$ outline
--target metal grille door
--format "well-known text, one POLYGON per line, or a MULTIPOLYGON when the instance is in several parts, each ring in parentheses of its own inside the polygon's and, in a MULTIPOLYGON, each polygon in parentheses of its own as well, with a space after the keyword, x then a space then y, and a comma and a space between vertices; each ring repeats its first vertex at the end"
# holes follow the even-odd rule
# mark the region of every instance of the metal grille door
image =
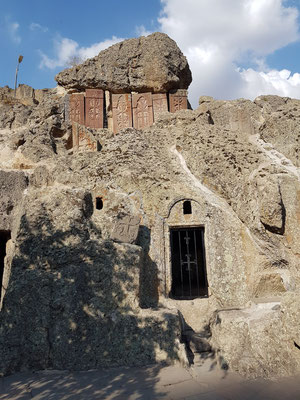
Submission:
POLYGON ((171 251, 172 271, 172 282, 171 297, 179 299, 191 299, 193 298, 207 296, 208 292, 207 287, 204 240, 204 228, 170 228, 171 251))

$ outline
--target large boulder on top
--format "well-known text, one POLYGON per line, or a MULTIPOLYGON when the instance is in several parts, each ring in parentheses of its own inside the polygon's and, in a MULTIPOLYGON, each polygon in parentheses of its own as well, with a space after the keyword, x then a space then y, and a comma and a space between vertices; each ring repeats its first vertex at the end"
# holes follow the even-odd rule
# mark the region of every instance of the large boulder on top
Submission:
POLYGON ((183 54, 175 42, 165 34, 157 32, 148 36, 126 40, 116 44, 101 52, 95 57, 87 60, 82 64, 58 73, 55 78, 59 85, 69 89, 101 88, 116 93, 135 91, 140 92, 145 92, 150 91, 154 93, 165 92, 174 89, 187 89, 192 80, 191 72, 185 56, 183 54))

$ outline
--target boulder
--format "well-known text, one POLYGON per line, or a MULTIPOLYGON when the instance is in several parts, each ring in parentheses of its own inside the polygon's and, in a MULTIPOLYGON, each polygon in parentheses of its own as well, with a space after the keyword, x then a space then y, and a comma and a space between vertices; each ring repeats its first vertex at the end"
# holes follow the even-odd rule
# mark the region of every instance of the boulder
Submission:
POLYGON ((285 294, 281 299, 271 298, 257 300, 251 307, 239 310, 221 310, 216 313, 216 317, 211 326, 213 341, 213 345, 221 359, 225 360, 230 368, 245 376, 255 378, 261 377, 265 378, 294 375, 300 371, 300 356, 299 347, 300 339, 298 326, 299 316, 299 292, 285 294))
POLYGON ((167 92, 173 89, 187 89, 192 80, 191 72, 186 59, 175 42, 165 34, 157 32, 148 36, 126 40, 116 44, 101 52, 95 57, 87 60, 81 65, 60 72, 55 78, 59 85, 69 89, 101 88, 116 93, 129 92, 133 91, 142 92, 151 92, 156 93, 167 92))

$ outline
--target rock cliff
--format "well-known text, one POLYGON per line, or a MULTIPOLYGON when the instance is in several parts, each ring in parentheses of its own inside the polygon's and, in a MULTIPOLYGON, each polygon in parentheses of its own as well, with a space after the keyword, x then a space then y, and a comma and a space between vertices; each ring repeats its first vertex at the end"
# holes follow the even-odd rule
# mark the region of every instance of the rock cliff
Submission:
MULTIPOLYGON (((299 273, 300 201, 299 166, 300 100, 262 95, 253 102, 248 100, 223 101, 201 96, 198 109, 161 113, 152 126, 143 129, 127 128, 115 134, 108 128, 96 129, 74 124, 67 115, 69 93, 63 88, 40 91, 26 91, 15 100, 7 87, 0 91, 0 238, 6 245, 3 261, 0 321, 0 371, 5 374, 24 369, 86 369, 112 365, 138 365, 156 361, 171 361, 184 358, 177 315, 179 309, 187 324, 200 334, 206 329, 210 332, 210 345, 224 365, 246 375, 267 377, 293 374, 300 371, 300 335, 298 330, 300 277, 299 273), (171 230, 194 228, 202 233, 207 295, 184 299, 174 296, 173 250, 170 235, 171 230), (133 216, 141 222, 134 245, 127 240, 115 240, 113 233, 124 216, 133 216), (80 145, 74 143, 74 129, 80 145)), ((94 66, 101 62, 103 53, 122 59, 124 51, 136 54, 138 48, 144 60, 146 41, 160 41, 161 34, 133 40, 114 46, 80 67, 60 74, 57 80, 68 88, 97 88, 102 69, 94 66), (97 72, 83 74, 90 67, 97 72)), ((172 89, 166 77, 156 86, 137 77, 127 82, 131 91, 172 89)), ((112 69, 111 82, 101 88, 115 90, 128 88, 112 69)), ((167 67, 173 74, 173 64, 181 65, 180 70, 187 70, 186 64, 170 57, 167 67)), ((190 78, 181 78, 183 83, 176 87, 187 87, 190 78)), ((122 238, 123 230, 132 228, 122 225, 119 233, 122 238)), ((141 60, 142 72, 147 71, 141 60)))

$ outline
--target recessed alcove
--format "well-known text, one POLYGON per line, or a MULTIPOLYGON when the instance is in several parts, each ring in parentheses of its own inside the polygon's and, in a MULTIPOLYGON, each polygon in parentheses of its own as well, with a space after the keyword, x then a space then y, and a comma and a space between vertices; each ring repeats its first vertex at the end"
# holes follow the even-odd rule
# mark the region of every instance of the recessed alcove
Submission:
POLYGON ((187 200, 183 202, 183 214, 188 215, 192 214, 192 208, 191 201, 189 200, 187 200))
POLYGON ((103 201, 102 197, 96 197, 96 209, 98 210, 102 210, 103 208, 103 201))

